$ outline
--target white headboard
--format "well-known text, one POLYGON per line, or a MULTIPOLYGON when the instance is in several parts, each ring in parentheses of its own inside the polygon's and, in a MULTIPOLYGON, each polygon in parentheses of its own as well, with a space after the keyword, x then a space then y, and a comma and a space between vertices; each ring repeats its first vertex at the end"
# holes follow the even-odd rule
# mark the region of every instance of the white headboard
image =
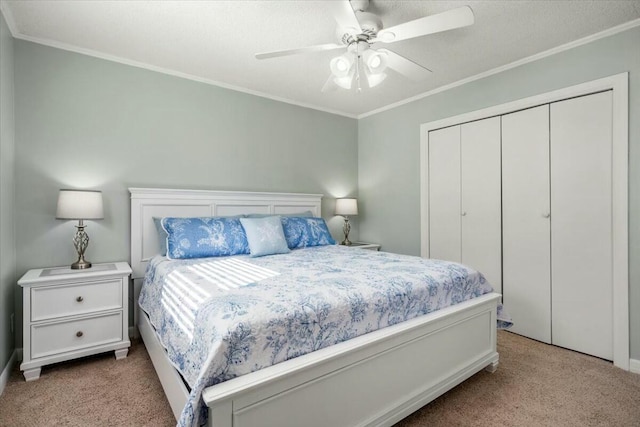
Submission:
POLYGON ((143 278, 148 261, 159 252, 158 234, 152 218, 171 216, 178 217, 223 216, 257 213, 264 214, 292 214, 310 211, 318 218, 321 214, 321 194, 274 193, 226 191, 187 190, 144 188, 129 188, 131 195, 131 263, 134 279, 143 278))

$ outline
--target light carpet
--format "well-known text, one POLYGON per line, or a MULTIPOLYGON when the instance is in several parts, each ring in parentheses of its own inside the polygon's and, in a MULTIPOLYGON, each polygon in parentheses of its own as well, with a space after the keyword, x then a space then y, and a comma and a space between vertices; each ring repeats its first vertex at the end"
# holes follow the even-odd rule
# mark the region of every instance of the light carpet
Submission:
MULTIPOLYGON (((611 363, 593 357, 544 344, 500 330, 498 334, 499 368, 493 375, 482 371, 399 423, 396 427, 447 426, 640 426, 640 376, 613 367, 611 363)), ((111 353, 44 367, 40 380, 26 383, 16 366, 0 400, 0 426, 173 426, 175 421, 144 346, 141 342, 134 342, 128 357, 117 362, 111 353)))

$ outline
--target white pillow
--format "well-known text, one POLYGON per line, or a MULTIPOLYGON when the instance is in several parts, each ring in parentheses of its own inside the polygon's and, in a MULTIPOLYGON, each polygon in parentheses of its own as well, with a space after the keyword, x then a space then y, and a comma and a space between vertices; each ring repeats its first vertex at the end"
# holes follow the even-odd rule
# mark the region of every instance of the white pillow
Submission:
POLYGON ((290 253, 284 234, 281 221, 280 216, 269 216, 262 218, 241 218, 240 221, 245 231, 250 250, 250 257, 256 257, 275 254, 290 253))

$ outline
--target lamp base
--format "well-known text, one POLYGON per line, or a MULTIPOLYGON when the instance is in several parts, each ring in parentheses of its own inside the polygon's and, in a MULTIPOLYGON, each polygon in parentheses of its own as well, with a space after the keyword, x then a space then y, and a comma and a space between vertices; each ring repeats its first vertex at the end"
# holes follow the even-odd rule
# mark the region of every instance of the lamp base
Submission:
POLYGON ((83 259, 80 259, 72 264, 71 264, 70 268, 73 269, 87 269, 92 267, 92 264, 89 262, 83 259))
POLYGON ((74 236, 73 240, 74 246, 78 254, 78 260, 71 265, 71 269, 86 269, 91 268, 92 264, 84 259, 84 254, 89 243, 89 238, 84 230, 85 228, 83 220, 79 220, 79 224, 80 225, 76 226, 77 230, 74 236))
POLYGON ((344 219, 343 232, 345 236, 343 241, 339 244, 347 246, 351 246, 352 244, 348 237, 350 232, 351 227, 347 216, 344 216, 344 219))

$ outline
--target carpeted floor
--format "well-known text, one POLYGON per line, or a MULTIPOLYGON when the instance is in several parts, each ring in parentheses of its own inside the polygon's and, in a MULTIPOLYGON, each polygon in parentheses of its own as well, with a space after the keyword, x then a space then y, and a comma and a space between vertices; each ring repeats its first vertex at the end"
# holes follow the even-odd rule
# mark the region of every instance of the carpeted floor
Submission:
MULTIPOLYGON (((640 375, 623 371, 602 360, 537 342, 506 332, 498 332, 500 366, 494 374, 481 372, 399 423, 396 427, 447 426, 640 426, 640 375)), ((26 384, 16 366, 0 400, 0 426, 173 426, 175 422, 142 342, 135 342, 126 360, 116 361, 111 353, 45 367, 39 380, 26 384)))

